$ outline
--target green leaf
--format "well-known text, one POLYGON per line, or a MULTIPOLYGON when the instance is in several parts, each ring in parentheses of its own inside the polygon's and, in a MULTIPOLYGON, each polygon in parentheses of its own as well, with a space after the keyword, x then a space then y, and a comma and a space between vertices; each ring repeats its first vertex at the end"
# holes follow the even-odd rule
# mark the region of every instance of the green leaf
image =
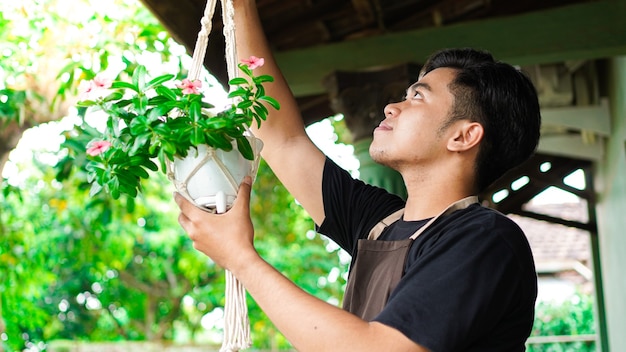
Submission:
POLYGON ((147 72, 145 66, 141 65, 138 65, 133 74, 132 79, 133 84, 138 88, 138 91, 144 91, 145 89, 145 81, 147 72))
POLYGON ((145 157, 136 155, 135 156, 131 156, 128 161, 128 164, 132 166, 136 166, 141 165, 145 157))
POLYGON ((245 159, 252 160, 254 159, 254 153, 247 137, 240 137, 240 138, 236 138, 237 147, 239 151, 245 159))
POLYGON ((163 141, 162 144, 162 149, 164 152, 168 157, 168 158, 171 156, 176 155, 176 148, 174 144, 168 141, 163 141))
POLYGON ((153 160, 145 159, 141 165, 149 169, 149 170, 156 171, 158 170, 158 168, 157 164, 152 161, 153 160))
POLYGON ((195 101, 190 104, 189 109, 190 118, 194 121, 196 122, 200 120, 202 116, 201 108, 201 104, 199 102, 195 101))
POLYGON ((255 113, 255 118, 257 119, 257 123, 259 119, 262 120, 266 120, 268 113, 267 107, 266 109, 265 106, 261 104, 256 104, 253 108, 253 109, 255 113))
POLYGON ((253 76, 252 70, 245 64, 240 63, 239 62, 238 67, 245 75, 249 76, 253 76))
POLYGON ((202 108, 207 109, 215 108, 213 107, 215 106, 207 102, 202 101, 204 102, 201 102, 202 106, 202 108))
POLYGON ((84 100, 82 101, 78 101, 76 104, 76 106, 81 107, 88 107, 93 106, 98 104, 94 101, 90 100, 84 100))
POLYGON ((129 125, 131 134, 137 136, 144 133, 149 130, 148 129, 148 125, 147 118, 144 116, 138 116, 132 120, 131 119, 130 127, 129 125))
POLYGON ((243 88, 240 88, 233 91, 228 94, 228 98, 240 97, 244 97, 248 95, 249 93, 249 91, 243 88))
POLYGON ((253 80, 254 83, 257 84, 268 82, 274 82, 274 78, 272 76, 268 75, 259 75, 261 76, 254 77, 253 80))
POLYGON ((168 115, 168 114, 175 106, 172 104, 162 104, 154 108, 149 110, 147 116, 149 121, 154 121, 158 119, 160 117, 168 115))
POLYGON ((112 174, 118 179, 120 185, 124 184, 127 185, 131 185, 133 186, 138 185, 139 179, 136 175, 131 175, 127 172, 130 170, 126 169, 122 169, 121 171, 116 171, 112 174))
POLYGON ((133 102, 129 99, 125 99, 127 100, 121 100, 114 105, 118 108, 123 108, 127 106, 133 102))
POLYGON ((226 118, 220 117, 214 117, 206 119, 205 119, 199 122, 206 129, 217 130, 225 128, 230 125, 231 120, 226 118))
POLYGON ((259 99, 258 98, 265 95, 265 90, 263 86, 264 85, 257 84, 256 87, 257 88, 255 94, 255 98, 259 99))
POLYGON ((89 193, 89 197, 93 197, 99 193, 102 189, 103 188, 99 183, 95 182, 91 184, 91 187, 89 193))
POLYGON ((119 100, 123 97, 123 93, 119 91, 115 91, 109 95, 102 100, 106 102, 117 100, 119 100))
POLYGON ((237 107, 243 110, 250 108, 253 104, 253 102, 249 100, 243 100, 237 104, 237 107))
POLYGON ((217 149, 221 149, 227 151, 233 150, 232 149, 232 145, 230 141, 225 135, 216 133, 209 133, 205 134, 205 139, 208 145, 209 145, 217 149))
MULTIPOLYGON (((73 71, 77 68, 79 67, 80 63, 73 60, 72 61, 61 69, 55 78, 60 79, 63 74, 68 73, 73 71)), ((96 75, 90 69, 88 72, 92 73, 88 75, 86 75, 90 78, 91 78, 96 75)), ((84 70, 82 71, 86 72, 88 71, 84 70)))
POLYGON ((166 74, 157 77, 149 81, 145 89, 149 89, 155 86, 159 85, 172 79, 176 76, 172 74, 166 74))
POLYGON ((173 160, 166 155, 163 149, 160 149, 158 152, 158 159, 160 163, 161 169, 162 170, 165 172, 166 168, 167 170, 166 163, 166 159, 173 160))
POLYGON ((270 104, 274 109, 278 110, 280 109, 280 105, 278 101, 271 97, 267 96, 258 97, 260 98, 258 99, 266 102, 270 104))
POLYGON ((136 167, 132 167, 128 169, 129 172, 137 177, 145 179, 147 179, 150 177, 149 176, 148 172, 141 167, 137 166, 136 167))
POLYGON ((138 195, 138 192, 137 187, 140 185, 132 186, 128 184, 120 184, 120 191, 127 194, 131 197, 134 198, 138 195))
POLYGON ((202 130, 198 128, 194 128, 191 137, 191 143, 196 146, 204 143, 204 134, 202 130))
POLYGON ((126 82, 120 81, 116 81, 112 83, 111 88, 114 89, 130 89, 138 93, 140 92, 140 89, 136 85, 126 82))
POLYGON ((147 97, 142 95, 143 96, 138 96, 133 98, 133 101, 134 107, 138 114, 142 115, 145 114, 148 104, 148 99, 147 97))
POLYGON ((155 88, 155 91, 161 96, 163 96, 171 100, 177 100, 177 96, 175 92, 171 89, 167 87, 163 86, 159 86, 155 88))
POLYGON ((240 77, 235 77, 237 78, 234 78, 229 81, 229 85, 233 86, 236 85, 241 85, 250 83, 244 78, 240 77))

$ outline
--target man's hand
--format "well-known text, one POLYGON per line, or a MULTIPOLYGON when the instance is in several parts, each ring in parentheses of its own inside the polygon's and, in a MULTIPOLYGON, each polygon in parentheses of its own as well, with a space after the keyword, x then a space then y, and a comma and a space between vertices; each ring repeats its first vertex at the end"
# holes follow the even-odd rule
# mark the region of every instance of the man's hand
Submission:
POLYGON ((180 194, 175 193, 175 200, 181 211, 178 221, 193 242, 194 248, 204 253, 225 269, 233 271, 240 265, 245 265, 246 261, 251 255, 259 256, 253 246, 254 229, 251 221, 249 207, 252 178, 246 177, 240 185, 237 197, 231 209, 222 214, 212 214, 199 209, 180 194))

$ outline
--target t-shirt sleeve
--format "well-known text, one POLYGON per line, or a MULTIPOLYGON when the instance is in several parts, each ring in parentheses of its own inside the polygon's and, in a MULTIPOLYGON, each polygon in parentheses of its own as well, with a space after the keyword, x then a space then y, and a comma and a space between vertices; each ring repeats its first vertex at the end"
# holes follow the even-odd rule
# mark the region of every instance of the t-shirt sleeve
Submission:
POLYGON ((437 352, 468 350, 472 341, 489 340, 490 336, 507 336, 502 346, 523 346, 524 332, 529 329, 528 322, 532 322, 532 315, 534 300, 536 296, 536 278, 529 249, 524 247, 524 241, 512 241, 507 238, 524 238, 520 229, 509 221, 486 219, 489 221, 476 221, 469 225, 452 223, 438 230, 433 227, 429 238, 419 239, 412 245, 419 245, 414 262, 407 268, 405 274, 390 297, 387 306, 374 320, 397 329, 417 343, 437 352), (502 333, 494 334, 498 329, 503 329, 502 333), (507 335, 510 329, 512 335, 507 335))
POLYGON ((318 232, 327 236, 348 252, 352 253, 357 239, 367 235, 372 227, 381 219, 404 206, 404 201, 399 197, 388 192, 384 189, 367 184, 352 177, 348 172, 337 165, 331 159, 327 158, 324 167, 322 187, 325 217, 324 221, 318 228, 318 232))

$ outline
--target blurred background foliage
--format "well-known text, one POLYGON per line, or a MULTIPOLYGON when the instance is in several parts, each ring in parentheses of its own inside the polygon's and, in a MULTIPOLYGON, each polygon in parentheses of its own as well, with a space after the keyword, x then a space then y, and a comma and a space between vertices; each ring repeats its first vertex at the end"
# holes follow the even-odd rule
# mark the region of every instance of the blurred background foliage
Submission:
MULTIPOLYGON (((596 326, 594 312, 594 303, 593 296, 579 292, 577 292, 568 299, 561 302, 548 301, 544 302, 538 302, 536 310, 536 314, 532 334, 532 336, 542 336, 546 337, 555 336, 570 336, 574 337, 582 335, 591 336, 596 335, 596 326)), ((596 341, 573 341, 571 342, 556 342, 533 345, 528 346, 527 352, 565 352, 569 351, 584 352, 598 351, 596 341)))
MULTIPOLYGON (((49 342, 57 340, 88 341, 151 341, 167 344, 219 345, 224 294, 224 272, 195 250, 177 222, 178 211, 171 197, 173 187, 163 174, 151 178, 137 199, 123 198, 115 202, 101 194, 90 199, 83 164, 75 152, 85 147, 89 136, 75 134, 75 126, 98 126, 97 116, 85 122, 74 108, 77 84, 101 71, 127 76, 139 63, 148 66, 151 74, 176 73, 183 77, 190 59, 139 0, 24 0, 0 2, 0 172, 1 176, 0 209, 0 351, 44 351, 49 342), (24 140, 37 141, 37 148, 17 145, 24 140)), ((256 230, 256 245, 262 256, 305 290, 330 303, 339 304, 345 283, 348 260, 337 246, 315 233, 312 221, 262 162, 253 190, 251 211, 256 230)), ((533 335, 593 334, 593 309, 590 297, 582 296, 566 304, 539 304, 533 335)), ((274 350, 289 349, 289 344, 253 302, 248 300, 254 348, 274 350)), ((569 344, 551 344, 528 346, 532 351, 594 351, 593 344, 578 342, 569 344)), ((349 143, 349 133, 339 117, 323 121, 334 128, 333 143, 349 143)))
MULTIPOLYGON (((151 178, 137 199, 124 198, 114 202, 105 195, 89 198, 83 160, 77 159, 77 150, 84 148, 90 138, 75 133, 75 126, 91 124, 97 127, 98 121, 84 121, 73 107, 78 83, 102 71, 127 74, 138 64, 148 65, 152 76, 165 72, 185 75, 185 66, 190 60, 183 48, 172 40, 165 30, 137 0, 92 1, 88 0, 27 0, 0 4, 0 149, 2 180, 0 223, 0 351, 44 351, 49 341, 63 339, 78 341, 155 341, 170 343, 219 345, 224 294, 224 271, 195 250, 177 222, 178 211, 172 199, 173 188, 163 174, 151 178), (24 134, 37 132, 40 148, 19 158, 12 154, 24 134)), ((255 224, 259 251, 272 264, 306 290, 329 302, 338 303, 345 281, 346 263, 341 261, 337 247, 315 233, 312 221, 278 181, 263 162, 253 190, 252 218, 255 224)), ((290 346, 253 302, 249 300, 253 342, 257 348, 284 349, 290 346)))

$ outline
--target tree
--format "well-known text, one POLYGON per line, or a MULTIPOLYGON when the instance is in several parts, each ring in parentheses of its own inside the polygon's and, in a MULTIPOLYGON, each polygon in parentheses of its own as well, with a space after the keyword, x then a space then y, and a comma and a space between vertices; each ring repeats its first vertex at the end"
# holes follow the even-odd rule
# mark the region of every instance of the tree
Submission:
MULTIPOLYGON (((68 3, 61 1, 37 1, 3 2, 0 6, 0 42, 2 48, 0 62, 0 174, 3 169, 9 153, 17 144, 25 130, 44 123, 57 120, 66 115, 74 100, 73 93, 79 79, 93 76, 95 70, 107 68, 111 57, 118 57, 121 62, 130 63, 134 60, 136 53, 146 50, 156 53, 163 59, 173 57, 169 50, 173 42, 149 12, 135 3, 117 0, 109 7, 96 7, 97 1, 72 1, 72 10, 83 16, 67 16, 68 3)), ((37 290, 26 284, 39 282, 49 276, 39 269, 46 265, 45 256, 37 250, 34 234, 43 224, 26 222, 25 219, 38 219, 37 215, 33 218, 18 203, 23 199, 21 190, 3 182, 4 203, 13 202, 13 206, 4 207, 0 225, 3 242, 1 254, 3 258, 2 283, 0 287, 0 321, 9 312, 30 311, 26 305, 31 301, 21 303, 20 307, 12 307, 7 298, 22 290, 23 297, 37 298, 37 290), (22 275, 31 272, 32 281, 22 275), (11 285, 17 281, 20 285, 11 285)), ((32 318, 25 321, 34 326, 42 322, 42 316, 36 314, 33 306, 32 318)), ((0 334, 4 331, 4 325, 0 323, 0 334)), ((180 66, 179 59, 173 60, 180 66)))
POLYGON ((111 63, 127 65, 126 70, 131 70, 138 60, 157 60, 179 68, 182 48, 174 42, 158 22, 137 0, 116 0, 104 2, 93 0, 67 1, 61 0, 47 1, 27 0, 22 1, 3 1, 0 8, 0 113, 0 174, 11 150, 16 146, 24 131, 34 126, 64 117, 75 101, 75 89, 79 80, 92 78, 96 71, 109 69, 111 63), (70 8, 72 13, 77 15, 67 16, 70 8), (177 55, 173 55, 172 50, 177 51, 177 55), (144 51, 150 55, 141 55, 144 51))
MULTIPOLYGON (((21 350, 25 347, 40 346, 51 339, 104 340, 203 341, 201 319, 211 312, 218 312, 223 305, 223 271, 194 249, 176 221, 177 211, 171 197, 172 187, 164 176, 146 185, 140 198, 114 202, 103 194, 90 199, 80 152, 90 138, 71 131, 65 132, 65 141, 56 156, 59 161, 55 169, 37 153, 32 160, 18 166, 20 177, 2 181, 0 224, 0 349, 21 350)), ((40 125, 54 125, 63 115, 79 124, 86 123, 71 112, 78 80, 92 78, 97 71, 110 70, 127 74, 139 63, 150 61, 158 71, 184 74, 184 53, 146 9, 134 1, 71 1, 72 11, 82 16, 66 16, 68 0, 30 1, 1 3, 0 30, 2 46, 0 64, 0 170, 25 129, 40 125)), ((338 304, 347 263, 339 261, 338 248, 314 232, 313 223, 296 202, 277 181, 266 165, 262 164, 254 188, 252 211, 260 253, 286 275, 310 292, 338 304)), ((254 345, 261 347, 288 347, 287 343, 254 303, 249 301, 254 345)))
MULTIPOLYGON (((97 340, 176 340, 177 326, 191 334, 200 331, 200 318, 215 309, 223 308, 224 276, 222 270, 191 247, 191 243, 176 222, 177 211, 171 198, 172 186, 164 178, 147 184, 141 197, 136 200, 126 199, 127 203, 114 202, 104 195, 89 199, 87 183, 80 170, 61 183, 56 180, 54 170, 41 164, 39 171, 28 178, 17 188, 8 186, 2 200, 10 211, 2 213, 3 236, 0 245, 2 260, 2 296, 10 347, 18 350, 24 344, 37 343, 59 338, 97 340), (185 306, 186 301, 194 304, 185 306)), ((313 223, 276 180, 267 166, 263 165, 255 183, 252 210, 260 252, 286 275, 310 292, 332 302, 338 302, 344 281, 345 264, 331 253, 338 250, 313 231, 313 223)), ((249 304, 255 347, 285 347, 289 346, 251 300, 249 304)))
MULTIPOLYGON (((579 292, 562 302, 539 302, 536 311, 536 316, 532 333, 533 336, 557 336, 594 335, 596 332, 595 325, 593 296, 579 292)), ((528 351, 539 352, 579 351, 581 352, 597 350, 595 341, 573 341, 575 342, 548 343, 528 346, 528 351)))

